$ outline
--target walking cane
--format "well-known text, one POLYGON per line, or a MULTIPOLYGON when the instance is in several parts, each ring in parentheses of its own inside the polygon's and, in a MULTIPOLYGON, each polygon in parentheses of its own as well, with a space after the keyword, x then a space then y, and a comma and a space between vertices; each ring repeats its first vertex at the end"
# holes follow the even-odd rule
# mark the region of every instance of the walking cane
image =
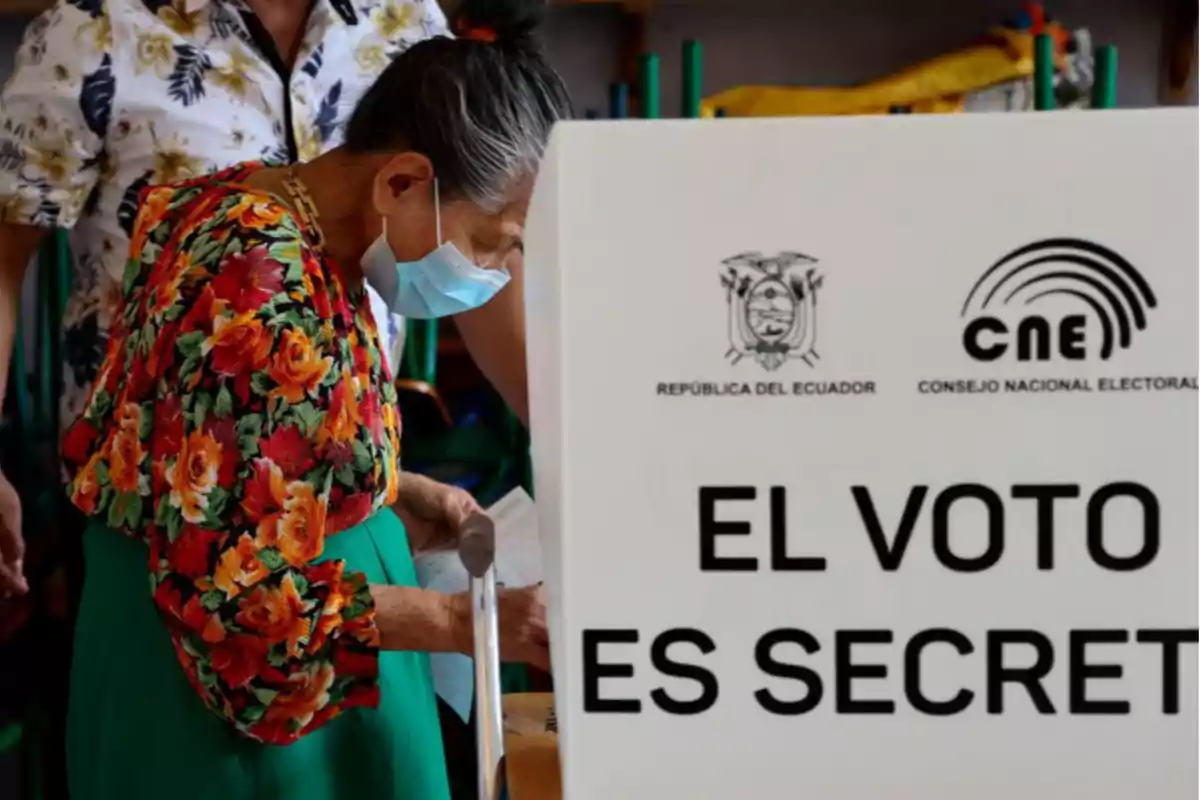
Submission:
POLYGON ((479 800, 507 800, 508 793, 503 734, 503 716, 501 692, 497 595, 494 562, 495 552, 495 534, 493 520, 481 513, 474 513, 466 520, 460 533, 458 550, 462 562, 470 578, 474 653, 475 698, 479 800))

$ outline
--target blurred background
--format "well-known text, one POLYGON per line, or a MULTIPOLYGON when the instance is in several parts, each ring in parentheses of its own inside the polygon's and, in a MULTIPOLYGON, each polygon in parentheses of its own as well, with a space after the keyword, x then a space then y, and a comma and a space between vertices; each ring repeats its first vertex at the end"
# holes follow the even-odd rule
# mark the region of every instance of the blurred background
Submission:
MULTIPOLYGON (((1055 0, 1043 5, 1001 0, 556 0, 543 34, 552 60, 567 80, 580 117, 937 113, 1103 107, 1135 108, 1196 104, 1196 0, 1055 0)), ((471 489, 485 506, 518 485, 532 492, 527 433, 475 368, 450 321, 410 323, 397 352, 405 427, 404 466, 471 489)), ((68 637, 66 583, 51 567, 36 579, 45 588, 34 601, 0 603, 0 799, 61 797, 61 776, 54 774, 56 739, 52 722, 62 712, 61 676, 42 682, 43 670, 66 669, 68 637), (39 661, 24 657, 35 649, 39 661)), ((64 238, 48 239, 26 281, 22 302, 22 362, 14 363, 13 391, 0 432, 5 453, 21 452, 46 488, 25 499, 31 571, 38 573, 37 551, 52 552, 55 527, 56 377, 60 357, 57 330, 70 279, 64 238)), ((50 4, 42 0, 0 0, 0 81, 8 77, 23 28, 50 4)), ((509 675, 509 688, 528 688, 528 677, 509 675)), ((443 0, 443 9, 451 14, 455 0, 443 0)))
MULTIPOLYGON (((680 104, 680 52, 683 39, 698 39, 704 47, 703 89, 707 95, 742 85, 849 86, 879 79, 922 61, 966 47, 995 26, 1013 21, 1025 11, 1026 3, 1012 0, 628 0, 619 3, 596 0, 558 0, 546 27, 546 43, 557 67, 563 72, 578 108, 605 109, 609 83, 620 78, 625 64, 643 50, 662 54, 662 107, 673 112, 680 104)), ((1086 29, 1097 43, 1116 45, 1121 59, 1118 107, 1137 107, 1197 102, 1194 79, 1183 94, 1173 96, 1163 71, 1176 49, 1194 46, 1196 3, 1186 0, 1055 0, 1044 4, 1046 12, 1068 29, 1086 29)), ((1195 75, 1194 59, 1189 74, 1195 75)))
MULTIPOLYGON (((545 29, 546 44, 558 69, 564 74, 578 107, 602 109, 607 105, 608 85, 621 77, 626 64, 641 51, 660 52, 664 76, 678 73, 681 40, 698 39, 704 46, 704 90, 712 94, 735 86, 760 84, 847 86, 878 79, 916 63, 966 46, 993 27, 1020 15, 1026 4, 1007 0, 557 0, 545 29)), ((1121 80, 1116 103, 1122 108, 1196 102, 1196 82, 1169 82, 1166 67, 1180 52, 1194 50, 1196 3, 1189 0, 1056 0, 1045 5, 1047 13, 1067 27, 1087 29, 1095 41, 1117 46, 1121 59, 1121 80)), ((0 0, 0 80, 8 75, 21 32, 33 16, 48 5, 44 0, 0 0)), ((664 107, 679 107, 680 82, 668 80, 662 85, 664 107)), ((1186 76, 1195 76, 1195 61, 1188 56, 1186 76)), ((442 0, 443 9, 451 11, 455 0, 442 0)))

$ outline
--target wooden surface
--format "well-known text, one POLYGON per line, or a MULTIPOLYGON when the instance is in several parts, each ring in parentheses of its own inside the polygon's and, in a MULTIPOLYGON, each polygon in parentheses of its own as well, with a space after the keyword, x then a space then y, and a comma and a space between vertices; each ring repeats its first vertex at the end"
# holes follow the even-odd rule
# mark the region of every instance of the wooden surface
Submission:
POLYGON ((1183 105, 1189 103, 1192 93, 1197 45, 1198 6, 1196 0, 1169 0, 1166 11, 1162 41, 1159 103, 1163 105, 1183 105))
POLYGON ((508 694, 503 699, 505 718, 505 742, 509 795, 514 800, 562 800, 557 728, 553 715, 553 695, 548 693, 508 694))
POLYGON ((52 4, 52 0, 0 0, 0 15, 35 15, 49 8, 52 4))

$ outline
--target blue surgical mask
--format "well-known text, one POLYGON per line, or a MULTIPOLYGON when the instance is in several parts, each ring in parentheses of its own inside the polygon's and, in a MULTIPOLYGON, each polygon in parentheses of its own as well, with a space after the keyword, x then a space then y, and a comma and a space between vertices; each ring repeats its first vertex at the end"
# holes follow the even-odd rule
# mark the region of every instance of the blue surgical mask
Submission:
POLYGON ((367 250, 361 261, 366 279, 385 301, 391 311, 401 316, 416 319, 433 319, 462 313, 482 306, 494 297, 511 279, 507 270, 488 270, 471 263, 454 244, 442 240, 438 186, 435 178, 434 186, 435 225, 438 247, 421 259, 409 262, 397 261, 386 237, 386 223, 383 231, 367 250))

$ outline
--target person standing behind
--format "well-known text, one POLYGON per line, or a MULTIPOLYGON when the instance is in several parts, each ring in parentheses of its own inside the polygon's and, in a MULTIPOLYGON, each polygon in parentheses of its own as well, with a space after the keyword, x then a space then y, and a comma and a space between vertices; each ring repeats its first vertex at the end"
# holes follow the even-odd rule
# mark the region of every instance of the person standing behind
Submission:
MULTIPOLYGON (((69 228, 74 264, 74 291, 65 314, 63 426, 75 419, 105 351, 106 333, 118 300, 130 232, 141 189, 210 173, 245 161, 303 163, 339 145, 348 113, 389 62, 415 42, 450 32, 447 20, 435 0, 62 0, 28 25, 13 74, 0 97, 0 376, 8 373, 22 279, 37 244, 52 227, 69 228)), ((520 419, 527 421, 521 263, 515 263, 510 285, 486 307, 455 317, 463 339, 481 369, 520 419)), ((0 473, 0 592, 25 592, 19 503, 8 480, 0 473)), ((387 318, 386 307, 374 292, 371 305, 378 319, 387 318)))
MULTIPOLYGON (((63 321, 64 382, 61 415, 64 426, 75 419, 105 351, 108 329, 119 298, 130 231, 142 189, 210 173, 247 160, 294 163, 309 160, 339 144, 345 115, 391 59, 417 41, 447 32, 446 19, 434 0, 176 0, 61 0, 27 27, 12 76, 0 96, 0 328, 0 374, 7 375, 22 279, 37 243, 52 227, 68 228, 75 282, 63 321)), ((0 589, 25 590, 19 568, 19 528, 4 502, 0 504, 0 589)), ((8 480, 0 478, 0 500, 10 497, 8 480)), ((375 313, 386 313, 383 304, 373 295, 375 313)))
MULTIPOLYGON (((122 277, 140 192, 148 186, 177 182, 249 161, 303 163, 342 144, 342 128, 357 101, 394 58, 416 42, 450 32, 447 20, 435 0, 61 0, 28 25, 11 77, 0 94, 0 376, 7 376, 18 317, 20 288, 32 256, 43 237, 54 228, 68 228, 73 264, 73 291, 64 316, 62 425, 76 420, 106 349, 107 333, 121 297, 122 277)), ((455 319, 480 368, 522 420, 527 415, 520 264, 516 264, 511 285, 486 307, 455 319)), ((20 501, 9 480, 0 471, 0 596, 30 591, 24 575, 20 501)), ((373 294, 372 308, 383 329, 386 306, 373 294)), ((77 537, 67 536, 67 544, 77 550, 77 537)), ((0 405, 7 385, 0 379, 0 405)), ((47 664, 49 676, 61 665, 47 664)))

